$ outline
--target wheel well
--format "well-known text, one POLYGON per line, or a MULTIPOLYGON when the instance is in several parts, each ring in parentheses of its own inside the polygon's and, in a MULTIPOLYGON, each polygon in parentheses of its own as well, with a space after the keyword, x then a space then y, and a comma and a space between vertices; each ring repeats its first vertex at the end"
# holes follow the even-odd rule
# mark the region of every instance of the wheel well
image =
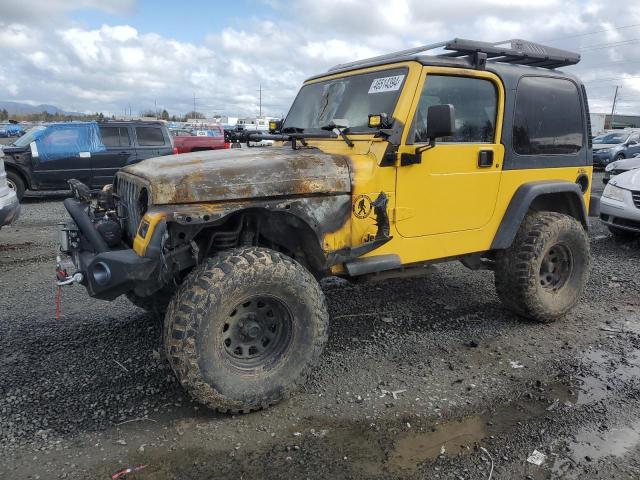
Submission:
POLYGON ((548 211, 560 213, 568 215, 580 221, 585 228, 587 227, 587 219, 584 214, 584 210, 577 195, 573 192, 556 192, 541 195, 535 198, 529 207, 529 211, 548 211))
POLYGON ((16 167, 10 164, 5 163, 5 170, 8 174, 8 172, 12 172, 19 176, 23 182, 25 186, 25 188, 29 189, 30 188, 30 184, 27 178, 22 171, 16 167))
POLYGON ((205 226, 194 238, 199 244, 203 257, 210 256, 217 252, 238 246, 259 246, 282 252, 299 262, 317 276, 325 270, 325 256, 321 245, 321 241, 308 223, 301 218, 288 212, 278 211, 271 211, 261 208, 256 208, 236 212, 223 219, 222 223, 210 226, 205 226))
POLYGON ((584 228, 588 230, 588 224, 586 208, 581 188, 584 185, 562 181, 540 181, 522 185, 513 196, 498 228, 491 246, 491 250, 498 250, 510 247, 518 231, 528 212, 547 211, 566 214, 580 221, 584 228))

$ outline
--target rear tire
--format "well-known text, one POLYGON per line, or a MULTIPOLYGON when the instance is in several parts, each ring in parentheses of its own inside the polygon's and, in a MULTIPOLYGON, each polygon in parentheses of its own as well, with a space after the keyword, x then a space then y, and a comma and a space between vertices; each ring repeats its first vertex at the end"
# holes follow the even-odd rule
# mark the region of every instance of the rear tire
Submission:
POLYGON ((21 176, 15 172, 11 170, 7 170, 6 173, 7 178, 7 182, 10 188, 15 191, 18 199, 21 202, 24 196, 24 191, 25 193, 26 188, 25 184, 21 176))
POLYGON ((323 293, 312 274, 289 257, 268 249, 249 247, 230 250, 209 259, 190 274, 172 300, 165 318, 165 350, 172 368, 183 387, 199 402, 220 412, 245 413, 267 407, 285 398, 304 381, 319 358, 327 340, 328 330, 328 313, 323 293))
POLYGON ((634 232, 629 231, 612 226, 607 226, 610 232, 616 239, 623 240, 632 240, 638 238, 640 235, 634 232))
POLYGON ((576 305, 588 280, 590 260, 590 250, 588 238, 582 225, 574 217, 554 212, 534 212, 526 216, 511 247, 498 253, 496 259, 495 283, 498 295, 505 306, 521 316, 545 323, 553 321, 563 316, 576 305))

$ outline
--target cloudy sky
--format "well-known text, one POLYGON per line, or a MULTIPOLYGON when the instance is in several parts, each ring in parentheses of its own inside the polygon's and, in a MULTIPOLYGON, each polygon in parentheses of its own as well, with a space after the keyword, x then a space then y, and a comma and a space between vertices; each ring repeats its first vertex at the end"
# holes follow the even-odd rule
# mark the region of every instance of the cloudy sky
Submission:
POLYGON ((622 87, 617 113, 640 113, 640 5, 633 1, 583 0, 392 0, 377 2, 362 0, 200 0, 188 2, 157 0, 0 0, 0 100, 53 104, 67 110, 121 113, 130 107, 134 113, 154 108, 154 103, 174 114, 192 110, 194 94, 197 109, 208 114, 258 114, 258 86, 263 85, 263 113, 276 116, 286 112, 302 80, 337 63, 456 37, 495 41, 511 38, 523 38, 577 51, 583 55, 582 63, 570 70, 582 77, 588 89, 592 112, 609 112, 616 84, 622 87))

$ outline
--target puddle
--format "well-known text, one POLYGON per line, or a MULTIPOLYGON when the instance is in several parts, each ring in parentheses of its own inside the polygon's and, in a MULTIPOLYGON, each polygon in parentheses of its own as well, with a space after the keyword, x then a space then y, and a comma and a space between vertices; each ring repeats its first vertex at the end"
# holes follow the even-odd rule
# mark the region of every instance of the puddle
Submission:
POLYGON ((574 443, 570 445, 575 461, 581 461, 588 455, 593 461, 608 456, 622 457, 634 447, 640 443, 640 421, 631 426, 623 428, 614 428, 606 432, 592 431, 582 431, 577 434, 574 443))
POLYGON ((568 442, 568 452, 567 456, 556 460, 551 471, 560 478, 580 478, 582 470, 574 468, 579 464, 590 463, 586 460, 587 456, 592 463, 609 456, 620 458, 629 453, 640 444, 640 421, 628 427, 614 428, 603 432, 596 430, 581 430, 576 434, 574 439, 568 442))
POLYGON ((577 377, 579 392, 576 404, 581 405, 598 402, 603 400, 611 394, 610 390, 623 383, 640 379, 640 358, 636 355, 630 355, 624 359, 617 356, 611 356, 610 354, 600 350, 588 350, 583 357, 583 363, 591 374, 583 375, 577 377))
POLYGON ((470 450, 472 446, 485 438, 488 434, 485 421, 479 417, 471 417, 459 422, 450 422, 436 426, 432 432, 408 432, 400 437, 395 443, 394 447, 389 456, 388 464, 393 467, 402 469, 415 470, 419 464, 427 460, 435 460, 440 454, 453 455, 460 454, 470 450))

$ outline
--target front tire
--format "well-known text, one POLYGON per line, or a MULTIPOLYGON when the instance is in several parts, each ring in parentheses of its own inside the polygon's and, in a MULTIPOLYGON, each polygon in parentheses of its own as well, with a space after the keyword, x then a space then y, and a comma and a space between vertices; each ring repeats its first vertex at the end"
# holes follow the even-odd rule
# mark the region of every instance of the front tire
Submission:
POLYGON ((11 189, 15 191, 17 198, 20 203, 23 199, 26 188, 24 181, 20 175, 11 170, 7 170, 6 177, 8 185, 11 189))
POLYGON ((510 248, 498 252, 496 260, 495 282, 498 295, 505 306, 521 316, 545 323, 554 321, 567 313, 576 305, 588 279, 590 260, 590 249, 587 235, 582 225, 574 217, 554 212, 534 212, 526 216, 510 248))
POLYGON ((229 250, 209 259, 190 274, 170 303, 165 319, 165 350, 172 368, 183 387, 199 402, 221 412, 246 413, 273 405, 287 396, 305 380, 312 367, 318 360, 327 340, 329 317, 323 293, 311 273, 290 258, 272 250, 252 247, 229 250))

